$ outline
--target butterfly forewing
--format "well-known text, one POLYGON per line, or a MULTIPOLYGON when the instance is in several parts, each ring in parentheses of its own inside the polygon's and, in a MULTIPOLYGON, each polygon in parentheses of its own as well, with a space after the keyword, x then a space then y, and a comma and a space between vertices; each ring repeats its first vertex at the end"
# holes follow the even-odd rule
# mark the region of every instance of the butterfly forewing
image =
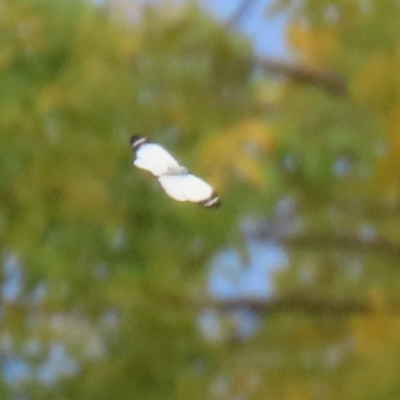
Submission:
POLYGON ((174 158, 163 148, 160 145, 152 143, 145 143, 138 148, 136 152, 136 158, 133 164, 137 167, 148 171, 155 176, 159 176, 165 174, 171 173, 171 171, 179 172, 182 167, 179 164, 175 158, 174 158))

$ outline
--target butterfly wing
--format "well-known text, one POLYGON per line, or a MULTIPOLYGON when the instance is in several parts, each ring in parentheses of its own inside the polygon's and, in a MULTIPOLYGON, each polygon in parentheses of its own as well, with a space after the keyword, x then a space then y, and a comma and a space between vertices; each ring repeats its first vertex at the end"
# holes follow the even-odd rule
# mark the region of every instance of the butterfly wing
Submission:
POLYGON ((219 205, 219 199, 211 185, 193 174, 171 175, 167 175, 158 176, 158 179, 165 192, 172 198, 177 201, 183 202, 187 201, 197 203, 202 203, 207 207, 219 205))
POLYGON ((172 198, 177 201, 183 202, 187 201, 201 204, 205 207, 216 207, 220 205, 220 200, 211 185, 194 175, 188 173, 187 169, 179 164, 177 160, 167 151, 161 146, 157 144, 149 142, 148 137, 136 135, 131 137, 131 147, 135 154, 135 159, 132 163, 137 167, 148 171, 158 179, 165 192, 172 198))
POLYGON ((179 173, 183 170, 185 170, 171 154, 167 152, 164 148, 157 144, 153 143, 145 143, 140 146, 136 151, 136 157, 133 163, 136 167, 149 171, 152 174, 157 177, 164 174, 173 173, 179 173))

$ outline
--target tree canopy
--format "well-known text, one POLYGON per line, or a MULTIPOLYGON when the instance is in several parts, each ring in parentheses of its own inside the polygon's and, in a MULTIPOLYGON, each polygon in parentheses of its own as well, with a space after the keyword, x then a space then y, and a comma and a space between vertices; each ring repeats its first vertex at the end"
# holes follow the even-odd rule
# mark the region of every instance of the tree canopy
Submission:
MULTIPOLYGON (((233 27, 238 15, 227 25, 211 17, 195 2, 167 2, 144 7, 134 1, 129 10, 116 7, 117 2, 94 3, 78 0, 0 0, 0 231, 3 266, 0 311, 0 398, 21 399, 292 399, 393 399, 400 391, 399 271, 397 265, 400 253, 400 84, 400 3, 394 0, 367 2, 335 0, 276 0, 265 9, 268 17, 281 13, 288 15, 287 34, 291 61, 265 59, 254 53, 251 41, 233 27), (191 204, 176 203, 165 196, 152 178, 133 168, 129 137, 136 133, 145 134, 166 146, 188 167, 214 184, 224 202, 219 210, 204 210, 191 204), (264 280, 274 288, 267 296, 217 298, 210 288, 210 266, 233 263, 233 258, 219 256, 234 253, 243 271, 253 262, 269 263, 259 250, 274 244, 288 259, 264 280), (218 340, 210 340, 200 329, 201 314, 212 310, 220 324, 218 340), (257 320, 257 329, 245 337, 238 336, 240 314, 257 320)), ((246 12, 245 0, 239 11, 246 12)))

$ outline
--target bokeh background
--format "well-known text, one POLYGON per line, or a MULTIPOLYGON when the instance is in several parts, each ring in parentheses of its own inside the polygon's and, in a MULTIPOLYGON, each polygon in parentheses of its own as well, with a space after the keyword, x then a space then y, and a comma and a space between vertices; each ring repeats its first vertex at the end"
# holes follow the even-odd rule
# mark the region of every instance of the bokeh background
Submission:
POLYGON ((233 1, 45 0, 0 0, 0 400, 73 399, 283 400, 396 399, 400 397, 400 5, 397 0, 237 0, 233 1), (224 204, 219 210, 204 210, 194 205, 174 203, 147 174, 133 168, 129 137, 135 133, 147 134, 165 146, 186 166, 215 185, 224 204))

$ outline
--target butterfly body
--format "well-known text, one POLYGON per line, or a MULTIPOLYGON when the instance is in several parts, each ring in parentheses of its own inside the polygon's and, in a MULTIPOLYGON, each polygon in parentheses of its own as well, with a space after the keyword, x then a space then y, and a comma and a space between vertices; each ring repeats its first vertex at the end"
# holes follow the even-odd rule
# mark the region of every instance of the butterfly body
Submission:
POLYGON ((133 163, 136 167, 147 171, 157 178, 161 186, 168 195, 175 200, 181 202, 191 202, 200 204, 207 208, 210 207, 216 207, 220 205, 220 201, 219 197, 215 192, 212 186, 200 178, 188 172, 187 168, 183 166, 167 151, 161 146, 155 143, 150 142, 146 137, 138 136, 131 137, 131 145, 135 155, 133 163))

